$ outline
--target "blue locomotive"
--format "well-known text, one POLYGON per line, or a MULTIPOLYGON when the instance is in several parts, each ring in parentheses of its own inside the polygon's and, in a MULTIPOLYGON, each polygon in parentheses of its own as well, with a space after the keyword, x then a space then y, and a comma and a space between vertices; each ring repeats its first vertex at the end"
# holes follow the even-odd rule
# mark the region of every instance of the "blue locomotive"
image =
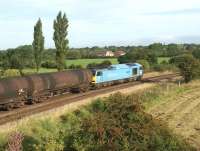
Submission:
POLYGON ((128 80, 126 81, 139 80, 142 78, 144 72, 143 71, 142 65, 141 65, 137 63, 132 63, 130 64, 122 64, 112 65, 107 68, 103 69, 96 69, 91 72, 93 72, 93 76, 92 83, 95 85, 106 83, 122 81, 128 80))

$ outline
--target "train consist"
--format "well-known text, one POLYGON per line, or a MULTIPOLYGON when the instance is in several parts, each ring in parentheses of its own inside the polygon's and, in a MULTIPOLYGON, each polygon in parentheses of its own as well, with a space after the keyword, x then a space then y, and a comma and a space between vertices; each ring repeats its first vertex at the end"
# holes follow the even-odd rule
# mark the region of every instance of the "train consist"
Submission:
POLYGON ((136 80, 140 80, 143 75, 143 70, 142 65, 136 63, 131 64, 124 64, 112 65, 106 68, 102 69, 91 69, 75 70, 71 70, 60 72, 40 74, 31 75, 29 76, 10 78, 0 80, 0 110, 9 110, 23 106, 25 104, 32 104, 44 101, 56 95, 59 95, 68 92, 84 92, 90 89, 95 89, 104 86, 112 85, 117 83, 121 83, 136 80))

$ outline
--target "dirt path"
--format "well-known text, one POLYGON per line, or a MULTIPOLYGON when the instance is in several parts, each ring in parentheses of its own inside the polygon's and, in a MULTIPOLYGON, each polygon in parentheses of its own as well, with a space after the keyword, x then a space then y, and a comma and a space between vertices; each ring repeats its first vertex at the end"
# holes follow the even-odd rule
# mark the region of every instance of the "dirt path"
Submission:
POLYGON ((175 133, 176 133, 184 137, 187 141, 193 145, 199 150, 200 150, 200 88, 196 88, 192 90, 179 96, 177 96, 173 99, 170 99, 150 109, 149 111, 155 118, 160 119, 168 123, 169 127, 173 129, 175 133))

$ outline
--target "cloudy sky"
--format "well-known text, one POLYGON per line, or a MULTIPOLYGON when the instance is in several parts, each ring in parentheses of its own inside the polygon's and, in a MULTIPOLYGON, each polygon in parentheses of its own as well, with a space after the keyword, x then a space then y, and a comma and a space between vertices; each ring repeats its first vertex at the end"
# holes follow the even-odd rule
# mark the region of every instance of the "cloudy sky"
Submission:
POLYGON ((131 45, 148 44, 153 42, 172 43, 170 42, 179 43, 200 43, 200 0, 169 0, 165 1, 161 0, 0 0, 0 49, 4 49, 14 47, 25 44, 31 44, 32 42, 33 27, 39 17, 43 20, 43 30, 45 37, 45 47, 54 47, 54 43, 52 39, 53 35, 53 21, 59 10, 61 10, 66 13, 69 20, 69 33, 68 37, 70 42, 70 47, 100 46, 111 45, 131 45))

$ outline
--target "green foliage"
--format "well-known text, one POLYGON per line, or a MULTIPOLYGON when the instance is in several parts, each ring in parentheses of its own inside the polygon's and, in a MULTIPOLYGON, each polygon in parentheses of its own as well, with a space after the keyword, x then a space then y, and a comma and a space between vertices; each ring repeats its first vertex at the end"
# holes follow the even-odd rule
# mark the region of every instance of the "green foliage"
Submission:
POLYGON ((3 77, 13 77, 20 76, 20 72, 17 70, 13 69, 9 69, 5 71, 4 72, 3 77))
POLYGON ((147 49, 136 49, 138 50, 133 50, 129 52, 125 55, 124 56, 120 56, 118 59, 119 63, 133 63, 137 61, 138 60, 146 60, 151 64, 157 64, 158 60, 157 57, 154 52, 150 51, 147 49))
POLYGON ((80 65, 77 65, 71 64, 71 65, 66 68, 69 69, 81 69, 84 68, 80 65))
POLYGON ((44 47, 44 38, 42 30, 42 23, 40 19, 39 19, 35 26, 34 27, 34 38, 32 46, 33 44, 33 53, 36 66, 37 72, 38 72, 42 62, 44 47))
POLYGON ((106 68, 111 65, 112 65, 112 62, 108 60, 104 60, 103 62, 99 63, 91 63, 87 65, 88 70, 89 69, 98 68, 106 68))
POLYGON ((180 70, 180 71, 184 78, 185 82, 188 82, 192 80, 192 79, 199 78, 200 76, 200 64, 199 60, 195 59, 192 55, 185 54, 185 55, 178 56, 171 59, 170 62, 170 63, 174 63, 180 70))
POLYGON ((200 60, 200 49, 195 49, 192 53, 195 58, 200 60))
POLYGON ((180 138, 173 136, 167 128, 162 124, 155 120, 149 115, 142 111, 142 107, 138 101, 138 96, 125 96, 120 94, 116 94, 111 96, 105 100, 99 100, 95 103, 92 104, 93 110, 92 109, 93 116, 83 120, 79 131, 71 137, 72 141, 70 148, 72 150, 85 150, 89 151, 91 150, 95 151, 106 150, 123 150, 127 151, 132 150, 140 150, 149 151, 162 150, 177 151, 181 150, 188 151, 193 149, 184 142, 180 141, 180 138), (103 101, 103 103, 99 102, 103 101))
POLYGON ((58 151, 63 150, 64 146, 63 138, 64 136, 62 129, 58 124, 53 121, 49 119, 41 121, 35 121, 35 123, 32 123, 35 125, 31 132, 28 133, 24 136, 23 147, 25 150, 30 151, 36 150, 40 151, 44 151, 48 150, 49 151, 53 151, 57 150, 58 151))
POLYGON ((45 62, 44 62, 40 65, 44 68, 47 68, 54 69, 58 66, 57 65, 54 61, 47 61, 45 62))
POLYGON ((150 70, 150 65, 148 61, 146 60, 137 60, 137 63, 141 64, 143 67, 145 72, 150 70))
POLYGON ((32 46, 26 45, 25 46, 21 46, 14 49, 8 49, 5 56, 5 60, 4 65, 6 64, 8 69, 18 69, 20 73, 23 77, 23 74, 24 76, 23 69, 27 67, 32 67, 34 66, 33 59, 33 55, 32 55, 33 53, 32 46))
POLYGON ((67 30, 68 28, 68 20, 66 16, 66 14, 62 15, 62 11, 61 13, 60 11, 55 21, 54 22, 54 36, 53 38, 55 43, 56 49, 56 59, 57 67, 58 71, 64 70, 66 66, 65 63, 65 58, 66 52, 68 48, 68 43, 69 43, 67 39, 66 38, 68 34, 67 30))
MULTIPOLYGON (((133 150, 152 151, 190 151, 194 150, 192 147, 170 132, 167 127, 164 126, 165 124, 153 119, 151 116, 143 111, 143 106, 141 105, 141 101, 153 101, 166 91, 162 88, 158 87, 153 89, 135 94, 126 96, 119 93, 109 96, 111 97, 96 100, 92 104, 81 109, 78 109, 73 112, 63 115, 57 120, 53 119, 40 120, 32 121, 26 128, 22 127, 20 131, 22 131, 24 135, 23 148, 28 151, 36 150, 41 151, 47 150, 52 151, 56 150, 77 151, 81 150, 84 151, 100 151, 104 150, 127 151, 133 150)), ((4 144, 6 142, 0 141, 4 144)))
POLYGON ((80 59, 81 57, 81 52, 76 50, 70 50, 72 51, 68 51, 66 55, 66 58, 69 59, 80 59))
POLYGON ((152 65, 154 66, 152 67, 154 71, 162 72, 167 71, 177 71, 178 70, 176 66, 173 64, 168 63, 165 61, 164 61, 159 64, 152 65))

